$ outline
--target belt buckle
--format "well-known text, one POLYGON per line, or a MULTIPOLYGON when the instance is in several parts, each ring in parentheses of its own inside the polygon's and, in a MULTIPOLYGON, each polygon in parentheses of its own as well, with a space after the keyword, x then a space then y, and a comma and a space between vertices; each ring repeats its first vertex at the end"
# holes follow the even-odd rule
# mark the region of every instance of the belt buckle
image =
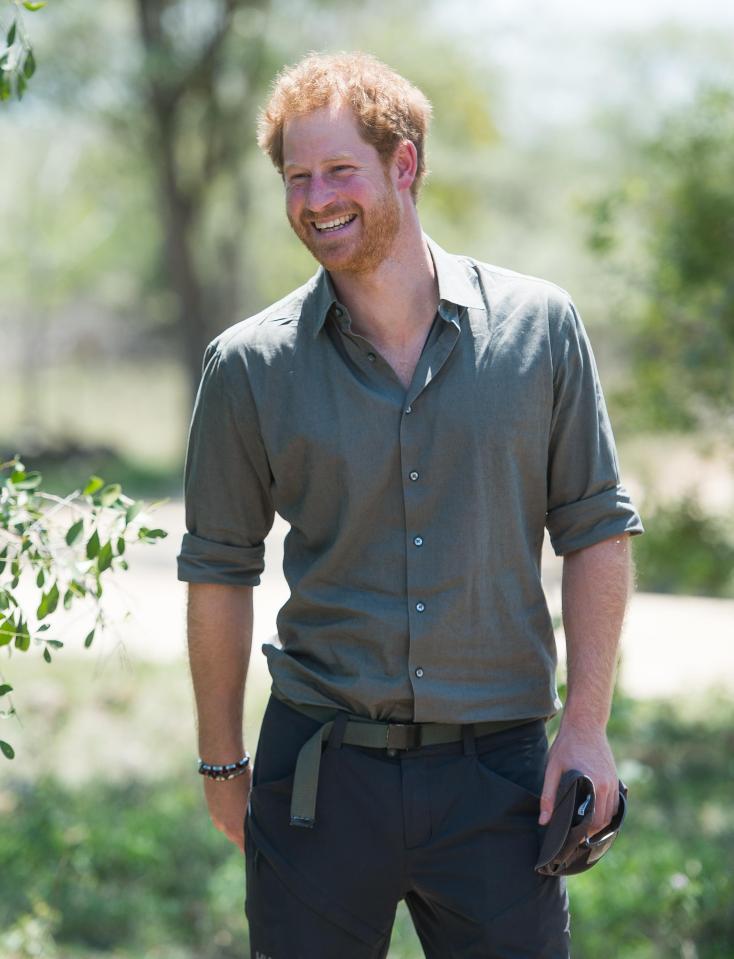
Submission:
POLYGON ((421 747, 421 737, 422 727, 418 724, 388 723, 386 729, 386 747, 389 754, 394 755, 397 750, 405 750, 417 748, 421 747))

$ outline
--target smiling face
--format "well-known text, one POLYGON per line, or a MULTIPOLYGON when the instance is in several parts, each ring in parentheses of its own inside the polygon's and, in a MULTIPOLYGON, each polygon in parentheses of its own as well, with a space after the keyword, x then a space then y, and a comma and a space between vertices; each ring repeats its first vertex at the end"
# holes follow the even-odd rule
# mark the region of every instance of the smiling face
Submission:
POLYGON ((351 109, 345 104, 335 104, 289 119, 283 128, 283 174, 286 190, 286 212, 293 231, 326 270, 359 273, 372 272, 391 252, 402 222, 401 194, 392 178, 390 164, 386 166, 375 148, 362 139, 351 109))

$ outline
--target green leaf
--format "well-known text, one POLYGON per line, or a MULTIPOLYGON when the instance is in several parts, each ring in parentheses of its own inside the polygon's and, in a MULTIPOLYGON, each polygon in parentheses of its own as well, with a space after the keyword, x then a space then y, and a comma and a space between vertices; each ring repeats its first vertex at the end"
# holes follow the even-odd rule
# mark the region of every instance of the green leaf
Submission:
POLYGON ((0 740, 0 749, 7 759, 13 759, 15 755, 14 750, 10 744, 4 741, 0 740))
POLYGON ((83 491, 82 495, 86 496, 90 496, 92 495, 104 487, 104 480, 95 475, 92 475, 83 491))
POLYGON ((4 696, 13 690, 12 686, 8 684, 2 684, 0 687, 0 697, 4 696))
POLYGON ((129 506, 126 510, 125 517, 125 524, 126 526, 142 511, 144 503, 140 501, 136 501, 129 506))
POLYGON ((0 574, 3 572, 7 561, 8 547, 7 544, 4 549, 0 553, 0 574))
POLYGON ((65 537, 66 544, 70 546, 76 542, 84 527, 84 520, 80 519, 69 527, 65 537))
MULTIPOLYGON (((42 483, 42 474, 36 470, 31 472, 23 473, 18 480, 13 480, 13 484, 17 490, 29 490, 37 488, 42 483)), ((23 90, 26 84, 22 74, 18 79, 19 87, 22 81, 23 90)))
POLYGON ((24 0, 23 5, 25 9, 31 12, 35 12, 41 9, 46 6, 48 0, 24 0))
POLYGON ((8 75, 4 72, 0 70, 0 101, 8 100, 11 96, 11 87, 8 75))
POLYGON ((17 99, 21 101, 27 85, 27 81, 22 73, 17 75, 16 86, 17 99))
POLYGON ((100 502, 103 507, 108 507, 113 505, 121 493, 121 484, 108 484, 102 491, 99 496, 100 502))
POLYGON ((37 575, 36 580, 36 584, 39 588, 43 587, 45 580, 45 574, 43 569, 40 569, 37 575))
POLYGON ((51 627, 49 623, 45 623, 38 627, 38 632, 44 632, 51 628, 51 627))
POLYGON ((43 651, 43 656, 44 660, 48 663, 52 663, 52 658, 50 653, 48 649, 46 647, 43 651))
POLYGON ((90 646, 94 638, 96 628, 93 628, 87 635, 84 640, 84 647, 87 648, 90 646))
POLYGON ((97 565, 100 573, 109 568, 112 562, 113 554, 111 542, 107 541, 100 549, 97 558, 97 565))
POLYGON ((58 585, 55 581, 49 593, 48 606, 49 613, 53 613, 56 609, 58 604, 60 594, 58 585))
POLYGON ((36 61, 32 50, 29 49, 28 54, 25 60, 23 70, 25 77, 29 79, 32 77, 36 69, 36 61))
POLYGON ((16 631, 15 626, 14 617, 10 616, 1 623, 0 624, 0 646, 5 646, 12 642, 16 631))
POLYGON ((30 636, 27 625, 22 619, 18 624, 16 629, 15 646, 17 649, 24 652, 28 650, 30 646, 30 636))
POLYGON ((59 598, 59 593, 58 584, 54 583, 52 587, 48 592, 43 594, 37 610, 37 618, 41 620, 51 613, 53 613, 57 607, 59 598))
POLYGON ((70 609, 73 601, 74 593, 71 588, 67 588, 64 594, 63 599, 63 608, 66 610, 70 609))
POLYGON ((86 554, 87 558, 92 559, 98 555, 100 548, 100 541, 97 529, 95 529, 86 546, 86 554))
POLYGON ((6 40, 7 42, 7 46, 12 46, 14 43, 16 35, 16 21, 13 22, 8 31, 6 40))
POLYGON ((46 640, 46 644, 51 647, 57 649, 62 648, 64 644, 63 641, 51 639, 46 640))
POLYGON ((161 529, 149 529, 143 526, 139 531, 139 539, 152 540, 158 538, 163 538, 167 537, 168 533, 161 529))
POLYGON ((117 549, 117 554, 121 556, 124 554, 126 546, 126 542, 123 536, 120 536, 117 541, 116 547, 117 549))

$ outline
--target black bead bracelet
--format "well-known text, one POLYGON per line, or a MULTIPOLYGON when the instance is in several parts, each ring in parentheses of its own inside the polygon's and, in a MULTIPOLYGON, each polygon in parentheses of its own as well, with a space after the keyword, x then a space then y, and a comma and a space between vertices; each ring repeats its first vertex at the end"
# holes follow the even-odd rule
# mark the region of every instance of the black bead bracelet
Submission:
POLYGON ((234 763, 219 765, 221 764, 211 764, 205 763, 200 757, 198 761, 198 773, 211 779, 217 781, 224 781, 232 779, 244 773, 250 761, 250 756, 246 752, 243 758, 234 763))

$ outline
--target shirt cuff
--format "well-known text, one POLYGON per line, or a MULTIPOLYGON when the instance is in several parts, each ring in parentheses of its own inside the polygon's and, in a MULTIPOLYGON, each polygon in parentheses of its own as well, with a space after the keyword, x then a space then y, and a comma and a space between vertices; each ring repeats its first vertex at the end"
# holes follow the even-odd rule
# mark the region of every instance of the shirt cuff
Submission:
POLYGON ((546 516, 546 523, 555 555, 562 555, 622 534, 636 535, 645 532, 641 520, 624 486, 618 485, 597 494, 550 510, 546 516))
POLYGON ((190 533, 185 533, 182 540, 181 550, 177 558, 179 580, 194 583, 208 583, 241 586, 257 586, 260 582, 260 575, 264 568, 264 543, 253 546, 235 546, 205 539, 190 533))

